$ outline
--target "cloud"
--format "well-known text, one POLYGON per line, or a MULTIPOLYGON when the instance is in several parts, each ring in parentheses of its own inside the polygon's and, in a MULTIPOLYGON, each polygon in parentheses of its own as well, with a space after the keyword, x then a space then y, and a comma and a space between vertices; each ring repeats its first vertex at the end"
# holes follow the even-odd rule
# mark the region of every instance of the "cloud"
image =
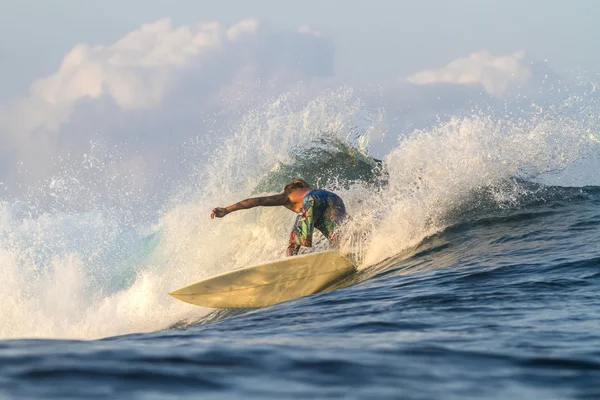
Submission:
POLYGON ((4 152, 0 181, 16 179, 17 166, 38 178, 50 174, 55 167, 53 158, 89 148, 89 143, 100 138, 108 144, 136 142, 137 150, 146 158, 153 156, 160 160, 173 154, 172 149, 206 128, 206 121, 216 119, 225 108, 231 117, 233 110, 251 105, 259 97, 281 92, 298 83, 332 75, 333 47, 329 39, 320 33, 304 29, 286 32, 275 31, 253 19, 243 20, 229 26, 216 22, 199 23, 195 25, 174 26, 168 18, 144 25, 110 45, 79 44, 66 54, 56 73, 32 82, 28 96, 0 107, 0 145, 4 152))
POLYGON ((453 61, 443 68, 422 71, 405 78, 408 82, 420 85, 441 83, 464 84, 481 84, 487 93, 494 95, 502 95, 512 88, 526 84, 531 77, 531 72, 529 67, 524 61, 526 54, 522 51, 503 56, 495 56, 487 51, 481 51, 453 61))
MULTIPOLYGON (((256 72, 260 67, 268 69, 269 65, 256 65, 262 61, 272 61, 272 57, 255 58, 265 55, 255 42, 272 41, 276 38, 261 33, 258 20, 244 20, 227 28, 216 22, 200 24, 194 27, 187 26, 173 27, 169 19, 163 19, 144 26, 109 46, 77 45, 65 56, 59 70, 53 75, 34 82, 31 88, 31 99, 38 99, 57 107, 69 107, 79 100, 86 98, 98 99, 102 96, 108 96, 123 110, 149 109, 159 107, 169 90, 173 87, 176 76, 190 67, 197 74, 214 71, 214 59, 223 64, 235 62, 234 70, 247 75, 249 69, 256 72), (243 61, 234 53, 243 52, 243 61)), ((55 121, 49 121, 45 127, 56 129, 55 121)), ((274 53, 282 50, 281 45, 272 49, 274 53)), ((292 48, 287 52, 283 52, 282 57, 296 50, 292 48)), ((297 64, 284 67, 297 70, 297 64)), ((219 66, 215 69, 223 67, 231 70, 231 66, 219 66)), ((305 36, 310 32, 299 32, 305 36)))

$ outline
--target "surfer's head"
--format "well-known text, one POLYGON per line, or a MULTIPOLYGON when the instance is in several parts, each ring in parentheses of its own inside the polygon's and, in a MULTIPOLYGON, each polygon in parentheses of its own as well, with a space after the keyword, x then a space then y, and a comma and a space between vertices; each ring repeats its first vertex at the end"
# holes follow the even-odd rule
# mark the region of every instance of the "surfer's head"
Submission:
POLYGON ((305 181, 301 179, 295 179, 286 184, 284 188, 284 192, 289 194, 290 193, 296 190, 301 189, 310 189, 310 185, 305 181))

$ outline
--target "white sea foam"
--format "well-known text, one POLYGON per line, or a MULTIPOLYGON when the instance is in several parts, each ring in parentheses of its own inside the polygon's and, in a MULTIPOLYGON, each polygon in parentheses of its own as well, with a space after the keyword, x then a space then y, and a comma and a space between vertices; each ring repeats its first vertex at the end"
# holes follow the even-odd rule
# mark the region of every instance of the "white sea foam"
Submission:
MULTIPOLYGON (((113 199, 110 207, 70 207, 71 211, 39 211, 36 204, 23 205, 3 203, 0 212, 0 266, 4 284, 0 285, 0 338, 31 337, 56 337, 91 338, 162 329, 182 320, 194 320, 211 311, 174 300, 167 295, 168 291, 213 274, 283 256, 294 215, 282 208, 261 208, 232 214, 220 220, 208 219, 212 207, 224 206, 249 196, 263 177, 279 163, 290 163, 294 152, 313 145, 317 141, 340 140, 367 153, 369 136, 383 128, 379 119, 371 116, 349 88, 325 93, 303 105, 290 94, 247 115, 211 159, 199 164, 192 175, 176 178, 182 187, 155 211, 157 217, 132 222, 131 212, 120 212, 118 201, 113 199)), ((357 253, 361 269, 392 256, 452 223, 447 215, 471 200, 472 193, 487 187, 500 203, 511 204, 521 193, 504 189, 503 181, 516 177, 538 180, 558 179, 573 168, 583 172, 586 184, 600 185, 596 174, 585 172, 587 163, 599 160, 598 134, 589 123, 575 117, 538 116, 519 121, 479 115, 452 119, 415 132, 388 132, 386 137, 395 136, 385 157, 386 184, 378 187, 360 181, 348 185, 335 178, 322 185, 341 194, 352 217, 347 227, 345 249, 357 253)), ((103 186, 72 180, 68 191, 71 201, 81 201, 72 193, 92 187, 99 191, 103 186)), ((326 245, 324 238, 318 237, 317 248, 326 245)))

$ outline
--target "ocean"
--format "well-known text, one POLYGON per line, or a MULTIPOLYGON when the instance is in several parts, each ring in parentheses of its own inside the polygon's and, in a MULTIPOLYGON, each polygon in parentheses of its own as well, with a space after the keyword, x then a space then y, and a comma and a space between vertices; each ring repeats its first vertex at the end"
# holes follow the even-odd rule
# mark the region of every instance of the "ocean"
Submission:
MULTIPOLYGON (((168 179, 175 183, 152 192, 119 192, 118 172, 108 167, 113 156, 106 148, 86 159, 85 165, 65 165, 61 173, 23 199, 2 201, 0 209, 0 398, 33 399, 122 398, 149 399, 325 398, 486 399, 600 399, 600 146, 595 102, 585 98, 542 112, 509 116, 480 111, 434 119, 423 126, 396 131, 386 128, 345 90, 328 92, 294 109, 282 97, 246 115, 214 151, 168 179), (236 212, 220 220, 209 219, 210 210, 254 195, 277 192, 290 177, 302 177, 317 186, 342 195, 352 219, 345 228, 344 251, 352 252, 358 261, 358 272, 334 290, 254 310, 216 310, 193 306, 168 297, 167 292, 217 273, 282 257, 294 215, 282 208, 272 207, 236 212)), ((326 241, 318 235, 314 251, 326 248, 326 241)))

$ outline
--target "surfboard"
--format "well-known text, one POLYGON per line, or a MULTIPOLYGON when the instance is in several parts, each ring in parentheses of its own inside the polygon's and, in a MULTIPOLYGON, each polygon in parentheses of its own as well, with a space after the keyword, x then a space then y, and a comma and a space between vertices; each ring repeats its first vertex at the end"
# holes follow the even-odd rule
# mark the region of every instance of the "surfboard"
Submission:
POLYGON ((194 305, 217 308, 246 308, 263 307, 320 292, 343 277, 355 271, 355 267, 352 261, 345 257, 338 251, 322 252, 290 257, 228 272, 194 283, 169 293, 174 298, 194 305))

